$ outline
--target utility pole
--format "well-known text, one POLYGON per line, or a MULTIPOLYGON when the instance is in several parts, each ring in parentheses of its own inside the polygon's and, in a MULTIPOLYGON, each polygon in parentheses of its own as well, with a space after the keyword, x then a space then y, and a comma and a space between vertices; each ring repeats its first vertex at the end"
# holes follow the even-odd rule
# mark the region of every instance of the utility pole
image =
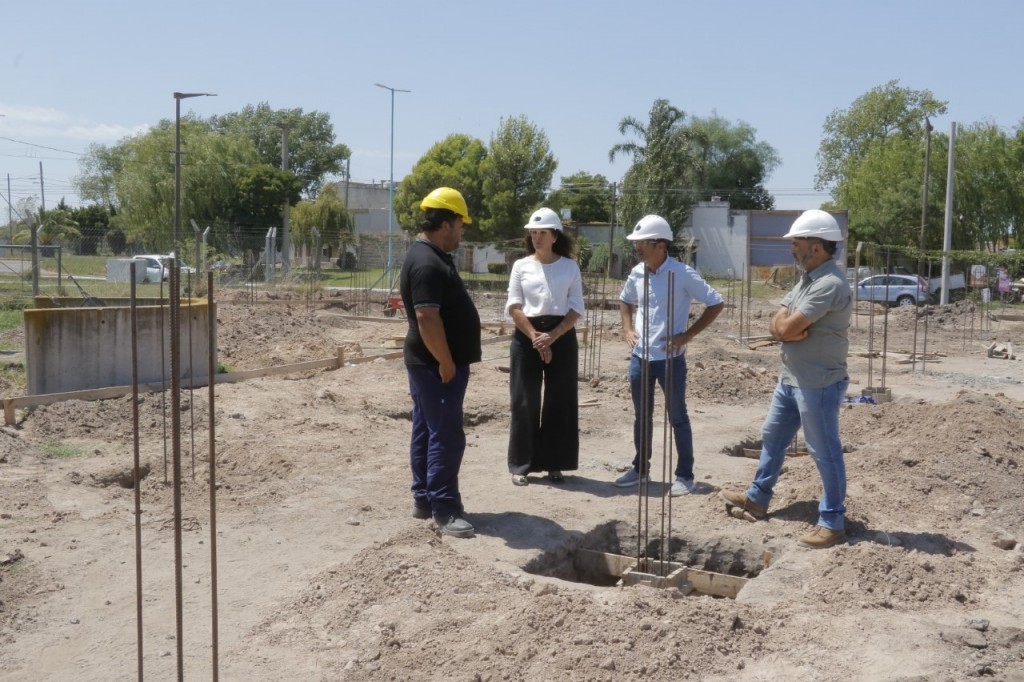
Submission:
POLYGON ((175 259, 180 259, 181 219, 181 170, 180 107, 182 99, 207 96, 217 96, 212 93, 190 93, 174 92, 173 96, 175 100, 175 138, 174 161, 174 177, 175 181, 174 190, 174 255, 175 259))
POLYGON ((43 165, 41 161, 39 162, 40 174, 40 179, 41 201, 38 221, 33 221, 30 228, 31 232, 32 275, 32 288, 34 297, 39 295, 39 268, 38 235, 39 229, 45 210, 45 197, 43 173, 43 165))
POLYGON ((391 97, 390 156, 389 186, 388 229, 387 283, 389 291, 394 288, 393 275, 392 277, 393 265, 394 197, 394 178, 393 171, 394 149, 394 97, 396 92, 408 93, 410 90, 399 89, 379 83, 375 83, 376 86, 390 91, 391 97))
POLYGON ((345 184, 345 195, 344 200, 346 209, 348 209, 349 205, 350 172, 350 164, 351 160, 350 157, 346 159, 345 184))
MULTIPOLYGON (((287 196, 284 202, 282 213, 282 276, 287 275, 290 269, 290 205, 287 196)), ((288 171, 289 167, 289 133, 293 126, 288 123, 279 123, 278 126, 282 131, 282 171, 288 171)))
POLYGON ((923 261, 925 246, 925 239, 927 220, 927 208, 929 192, 930 170, 930 134, 933 129, 927 116, 925 119, 925 150, 924 171, 923 194, 922 213, 919 248, 921 252, 921 258, 923 261))
POLYGON ((949 288, 950 262, 949 253, 951 249, 953 198, 955 183, 955 144, 957 123, 952 122, 949 143, 944 229, 943 254, 941 275, 942 279, 942 286, 940 302, 944 306, 949 303, 949 288))
MULTIPOLYGON (((608 279, 610 278, 612 259, 613 261, 614 243, 613 239, 614 233, 614 227, 616 219, 617 191, 617 184, 613 182, 611 185, 611 202, 610 200, 611 210, 609 228, 608 259, 607 257, 605 278, 608 279)), ((602 291, 602 296, 605 294, 602 291)))
POLYGON ((8 172, 7 177, 7 199, 9 220, 10 236, 11 242, 13 245, 14 233, 14 229, 11 200, 11 191, 10 176, 8 172))

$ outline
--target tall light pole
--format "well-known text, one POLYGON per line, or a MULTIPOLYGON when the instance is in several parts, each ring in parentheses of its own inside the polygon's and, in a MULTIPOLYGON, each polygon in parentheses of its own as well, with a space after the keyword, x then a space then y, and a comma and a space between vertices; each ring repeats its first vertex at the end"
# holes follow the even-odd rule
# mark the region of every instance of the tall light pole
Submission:
POLYGON ((394 150, 394 96, 396 92, 402 92, 407 93, 412 91, 392 87, 379 83, 375 83, 376 86, 390 91, 391 96, 390 156, 389 184, 388 233, 387 282, 390 290, 393 286, 392 274, 393 262, 393 234, 394 226, 393 211, 394 193, 393 172, 394 150))
MULTIPOLYGON (((282 275, 288 275, 290 268, 290 251, 291 247, 290 230, 290 206, 288 198, 286 198, 283 205, 282 212, 282 275)), ((282 130, 282 163, 281 167, 283 171, 288 171, 289 167, 289 132, 293 127, 291 123, 284 122, 275 124, 282 130)))
POLYGON ((180 130, 180 103, 182 99, 205 96, 217 96, 212 93, 188 93, 174 92, 173 94, 176 104, 175 131, 175 160, 174 169, 175 173, 174 218, 174 251, 175 259, 179 258, 181 225, 180 207, 181 195, 180 130))

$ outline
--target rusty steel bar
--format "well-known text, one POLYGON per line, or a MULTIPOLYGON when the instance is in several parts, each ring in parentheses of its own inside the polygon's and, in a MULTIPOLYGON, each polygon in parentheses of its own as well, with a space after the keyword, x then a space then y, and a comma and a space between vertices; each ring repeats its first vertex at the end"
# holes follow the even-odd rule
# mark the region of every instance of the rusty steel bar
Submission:
POLYGON ((130 274, 131 361, 132 377, 133 457, 134 506, 135 526, 136 607, 137 621, 137 673, 139 681, 143 680, 143 598, 142 573, 140 472, 139 468, 140 460, 139 416, 138 337, 136 286, 136 262, 132 261, 129 266, 130 274))
POLYGON ((650 444, 650 437, 647 427, 647 422, 650 411, 647 398, 647 390, 650 381, 649 366, 649 345, 646 340, 649 330, 649 302, 650 292, 649 274, 645 266, 643 283, 644 291, 643 323, 641 330, 644 346, 641 362, 641 398, 639 415, 634 416, 640 420, 640 438, 637 469, 639 477, 637 492, 638 505, 637 528, 638 532, 637 551, 637 562, 639 566, 642 555, 642 548, 646 547, 647 536, 645 506, 644 502, 649 493, 648 483, 650 472, 649 464, 646 460, 646 454, 650 444))
POLYGON ((212 669, 214 682, 219 679, 219 662, 218 589, 216 499, 216 451, 215 428, 216 342, 216 317, 214 301, 214 287, 213 272, 207 272, 208 329, 208 399, 209 445, 208 459, 209 463, 210 531, 211 573, 212 647, 212 669))
POLYGON ((171 386, 172 435, 174 530, 176 629, 177 667, 177 679, 182 682, 184 678, 183 663, 184 640, 183 631, 182 529, 181 482, 180 356, 180 301, 179 276, 176 259, 169 259, 170 267, 170 278, 171 386))
MULTIPOLYGON (((663 447, 663 468, 662 482, 674 481, 673 456, 674 433, 672 427, 672 403, 674 378, 672 369, 675 353, 670 343, 674 328, 674 307, 675 301, 674 274, 670 270, 667 274, 668 279, 666 356, 664 392, 665 396, 664 404, 663 447)), ((665 568, 670 548, 672 503, 671 488, 669 494, 662 496, 662 516, 661 531, 662 535, 661 562, 661 575, 665 576, 665 568), (667 509, 667 535, 666 532, 666 505, 667 509)))

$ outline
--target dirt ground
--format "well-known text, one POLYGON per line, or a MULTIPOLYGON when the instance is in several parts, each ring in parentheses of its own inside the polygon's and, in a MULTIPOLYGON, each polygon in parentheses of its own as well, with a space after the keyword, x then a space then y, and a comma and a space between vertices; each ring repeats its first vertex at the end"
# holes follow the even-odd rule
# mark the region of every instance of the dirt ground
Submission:
MULTIPOLYGON (((581 467, 558 486, 536 476, 526 488, 512 486, 505 464, 508 418, 507 341, 484 346, 484 361, 474 367, 465 406, 468 444, 460 482, 475 539, 442 538, 427 522, 412 519, 407 454, 410 406, 402 361, 385 360, 216 386, 216 515, 210 514, 208 388, 181 396, 183 675, 209 679, 214 655, 211 558, 216 537, 217 659, 224 680, 903 680, 1024 679, 1024 441, 1024 371, 1019 360, 987 358, 984 348, 993 342, 1024 347, 1024 323, 983 318, 966 303, 947 307, 858 316, 851 331, 851 396, 868 386, 891 390, 891 403, 845 405, 841 417, 849 480, 848 543, 828 550, 800 550, 795 540, 815 522, 820 483, 810 457, 790 457, 768 520, 754 524, 729 518, 714 493, 721 487, 744 488, 757 461, 737 454, 757 440, 779 364, 777 347, 740 344, 740 308, 731 308, 689 348, 688 402, 696 439, 697 495, 663 499, 667 485, 655 484, 647 501, 609 484, 632 458, 627 358, 616 311, 602 314, 584 347, 587 379, 580 382, 581 467), (581 548, 636 556, 638 542, 656 553, 664 537, 673 562, 750 579, 735 600, 641 585, 623 588, 580 569, 581 548), (916 330, 919 350, 927 333, 928 364, 905 364, 916 330)), ((41 406, 0 432, 0 680, 130 680, 138 671, 132 399, 41 406)), ((404 334, 403 320, 363 321, 297 300, 255 305, 225 302, 218 308, 220 361, 236 371, 331 357, 341 345, 350 359, 384 353, 386 339, 404 334)), ((172 679, 177 664, 172 473, 168 397, 152 393, 140 399, 140 453, 148 474, 140 487, 144 674, 150 679, 172 679)), ((768 305, 752 314, 750 334, 764 334, 768 305)), ((496 321, 496 303, 480 301, 485 321, 496 321)))

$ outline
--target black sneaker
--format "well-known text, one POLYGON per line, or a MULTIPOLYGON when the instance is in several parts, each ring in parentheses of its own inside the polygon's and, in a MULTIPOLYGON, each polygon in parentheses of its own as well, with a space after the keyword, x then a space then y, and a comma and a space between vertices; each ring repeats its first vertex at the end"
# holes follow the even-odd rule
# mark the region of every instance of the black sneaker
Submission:
POLYGON ((440 529, 443 534, 459 538, 469 538, 474 536, 475 532, 473 526, 456 514, 453 514, 443 518, 434 516, 434 524, 440 529))
POLYGON ((432 518, 432 511, 428 508, 424 507, 414 504, 412 514, 413 519, 424 520, 432 518))

